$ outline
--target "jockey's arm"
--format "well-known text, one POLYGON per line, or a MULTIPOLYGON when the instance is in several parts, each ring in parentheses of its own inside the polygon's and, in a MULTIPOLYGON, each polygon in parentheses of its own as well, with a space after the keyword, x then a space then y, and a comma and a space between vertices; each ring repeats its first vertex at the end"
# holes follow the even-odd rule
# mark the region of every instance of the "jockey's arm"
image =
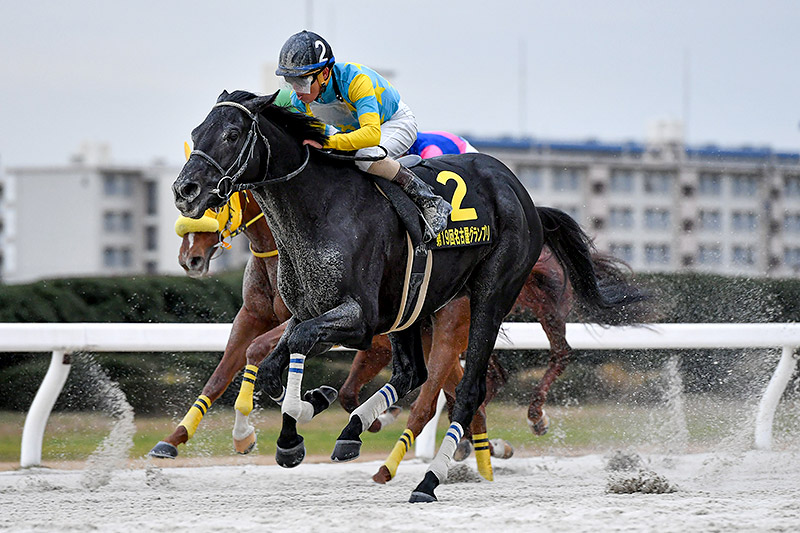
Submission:
POLYGON ((355 107, 359 122, 359 128, 351 132, 345 133, 338 133, 331 136, 324 147, 344 151, 353 151, 363 148, 380 145, 381 135, 381 124, 377 96, 371 80, 366 74, 357 74, 348 87, 348 97, 355 107))

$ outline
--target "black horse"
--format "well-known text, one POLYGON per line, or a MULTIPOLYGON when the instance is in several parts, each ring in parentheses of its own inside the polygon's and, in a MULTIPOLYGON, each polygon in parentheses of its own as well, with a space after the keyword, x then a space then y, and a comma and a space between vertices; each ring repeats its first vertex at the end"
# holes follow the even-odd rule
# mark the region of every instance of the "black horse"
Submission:
MULTIPOLYGON (((367 174, 303 145, 305 138, 324 143, 325 134, 318 120, 271 105, 276 95, 260 96, 238 91, 222 93, 203 123, 192 132, 195 149, 173 185, 176 205, 184 216, 199 217, 208 208, 220 207, 232 191, 251 188, 273 231, 279 252, 279 290, 293 316, 274 352, 248 374, 274 398, 283 401, 283 427, 277 442, 276 460, 283 466, 297 466, 305 455, 302 438, 296 431, 296 421, 307 421, 333 400, 319 390, 300 399, 300 385, 305 357, 321 354, 337 344, 354 349, 368 349, 375 334, 393 330, 403 297, 409 246, 405 227, 367 174), (289 366, 286 389, 281 385, 281 374, 289 366)), ((484 398, 487 363, 503 319, 510 310, 540 252, 544 239, 542 225, 532 200, 512 172, 496 159, 480 153, 436 158, 421 174, 456 176, 469 191, 472 204, 488 222, 492 237, 485 244, 437 249, 429 256, 427 293, 412 326, 390 333, 393 355, 392 377, 388 384, 354 412, 338 439, 331 459, 349 460, 359 456, 360 435, 382 411, 426 380, 418 322, 461 294, 470 296, 471 321, 464 377, 458 387, 450 428, 424 479, 412 494, 411 501, 435 501, 434 488, 447 477, 447 467, 457 443, 484 398)), ((443 184, 436 191, 461 202, 457 193, 443 184)))

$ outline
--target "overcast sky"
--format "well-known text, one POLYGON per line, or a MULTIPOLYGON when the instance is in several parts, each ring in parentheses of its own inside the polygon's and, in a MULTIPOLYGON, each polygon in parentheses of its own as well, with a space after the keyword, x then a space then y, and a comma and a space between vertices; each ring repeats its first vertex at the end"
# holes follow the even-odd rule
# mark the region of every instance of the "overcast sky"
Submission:
POLYGON ((354 0, 226 1, 0 0, 0 164, 7 166, 65 163, 83 141, 108 142, 117 163, 150 163, 155 157, 177 164, 183 159, 182 145, 224 88, 264 92, 264 65, 275 62, 282 43, 294 32, 308 28, 326 36, 338 60, 362 63, 392 73, 393 82, 417 116, 421 129, 440 129, 481 136, 521 135, 560 140, 643 141, 653 119, 687 119, 687 140, 692 144, 748 145, 800 151, 800 1, 741 0, 595 1, 484 0, 379 2, 354 0))

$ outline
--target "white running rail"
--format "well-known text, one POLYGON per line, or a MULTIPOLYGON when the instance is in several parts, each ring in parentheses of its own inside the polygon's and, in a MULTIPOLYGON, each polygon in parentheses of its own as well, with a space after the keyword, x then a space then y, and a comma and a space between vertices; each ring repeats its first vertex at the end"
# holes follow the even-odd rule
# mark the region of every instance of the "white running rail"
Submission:
MULTIPOLYGON (((27 415, 22 435, 20 465, 26 467, 40 465, 42 442, 47 419, 69 373, 69 354, 78 351, 107 352, 130 352, 223 351, 230 332, 231 324, 130 324, 108 323, 36 324, 0 323, 0 352, 52 352, 51 364, 27 415)), ((567 324, 567 339, 573 349, 678 349, 701 348, 782 348, 782 355, 759 404, 755 430, 755 447, 761 449, 770 449, 772 441, 772 428, 775 411, 797 363, 795 351, 800 345, 800 323, 767 323, 763 324, 655 324, 645 328, 623 327, 606 328, 581 324, 567 324)), ((496 344, 496 349, 549 349, 549 344, 540 326, 535 323, 505 323, 505 336, 501 335, 496 344)), ((435 431, 432 439, 424 440, 422 433, 417 440, 417 457, 432 457, 435 444, 435 431)))

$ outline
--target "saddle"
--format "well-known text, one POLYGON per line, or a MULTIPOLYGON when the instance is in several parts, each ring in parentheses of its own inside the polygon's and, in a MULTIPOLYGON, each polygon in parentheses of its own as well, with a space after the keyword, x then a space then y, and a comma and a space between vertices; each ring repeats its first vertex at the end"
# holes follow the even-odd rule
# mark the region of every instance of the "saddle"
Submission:
MULTIPOLYGON (((421 213, 418 208, 400 186, 386 179, 367 174, 381 193, 386 197, 395 210, 404 226, 411 240, 415 255, 424 257, 429 249, 423 241, 424 227, 421 213)), ((417 155, 407 155, 396 160, 407 168, 411 168, 419 164, 423 159, 417 155)))

